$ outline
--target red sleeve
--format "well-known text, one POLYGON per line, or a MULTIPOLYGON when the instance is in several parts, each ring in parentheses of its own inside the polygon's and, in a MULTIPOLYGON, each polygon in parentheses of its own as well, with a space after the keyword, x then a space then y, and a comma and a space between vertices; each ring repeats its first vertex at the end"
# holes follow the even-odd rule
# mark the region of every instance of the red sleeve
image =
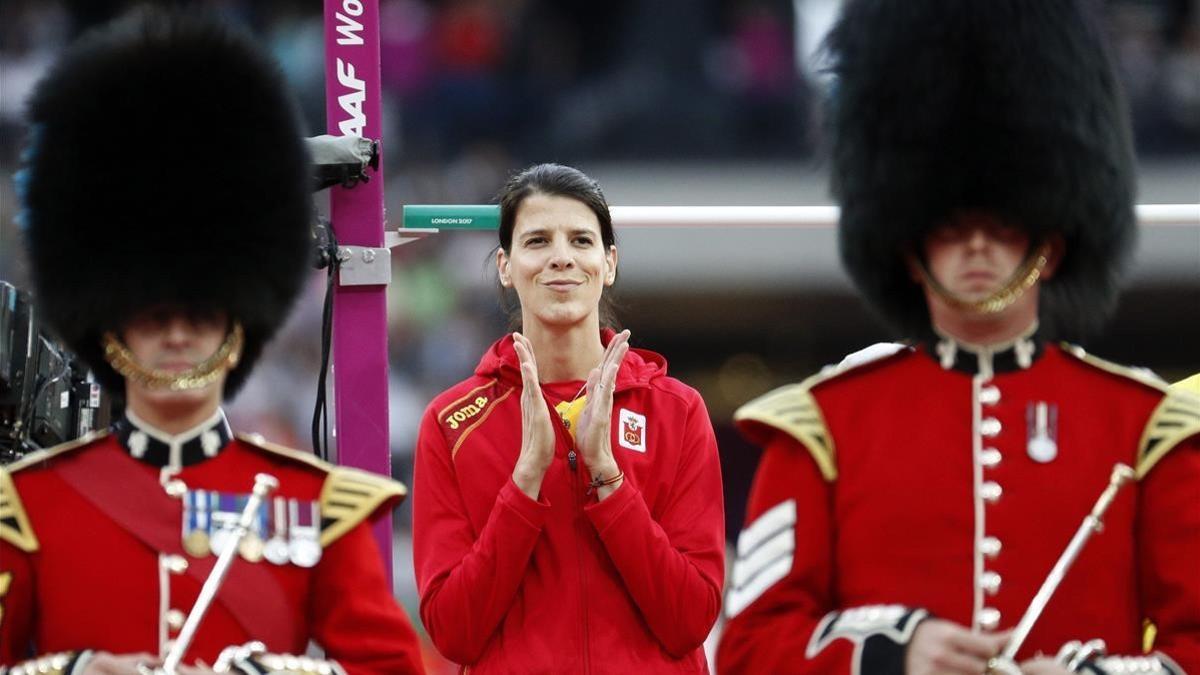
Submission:
POLYGON ((500 491, 484 526, 477 535, 469 519, 450 453, 434 416, 428 410, 422 421, 417 445, 413 485, 414 541, 414 563, 420 597, 420 612, 425 628, 441 654, 455 662, 466 666, 476 662, 513 602, 550 509, 548 503, 531 501, 509 478, 500 491))
POLYGON ((0 666, 6 666, 30 658, 28 651, 31 645, 33 616, 35 611, 33 593, 33 571, 28 555, 5 541, 0 540, 0 666))
POLYGON ((327 658, 337 661, 350 675, 419 674, 424 672, 418 640, 411 623, 390 592, 382 560, 368 523, 363 521, 325 549, 314 579, 310 619, 314 640, 324 648, 327 658))
POLYGON ((667 506, 656 521, 637 487, 628 479, 603 501, 584 507, 649 628, 670 655, 680 658, 701 646, 719 615, 724 571, 724 518, 720 466, 715 437, 704 403, 697 394, 688 414, 679 468, 667 506))
POLYGON ((1154 649, 1168 656, 1188 673, 1200 673, 1200 437, 1193 436, 1166 455, 1142 480, 1140 486, 1137 530, 1141 595, 1146 616, 1156 625, 1157 633, 1154 649))
POLYGON ((805 674, 902 672, 907 641, 926 613, 922 610, 893 605, 850 608, 835 607, 832 503, 834 486, 823 478, 808 449, 786 433, 775 433, 769 438, 754 481, 747 510, 747 524, 739 536, 725 609, 727 621, 717 654, 718 672, 733 674, 779 672, 805 674))
POLYGON ((805 650, 818 621, 832 609, 832 534, 830 504, 832 492, 806 448, 786 434, 778 433, 767 443, 749 497, 746 525, 739 536, 726 607, 727 621, 717 653, 717 671, 724 673, 787 672, 808 673, 849 672, 850 652, 846 645, 834 644, 823 650, 815 661, 805 661, 805 650))

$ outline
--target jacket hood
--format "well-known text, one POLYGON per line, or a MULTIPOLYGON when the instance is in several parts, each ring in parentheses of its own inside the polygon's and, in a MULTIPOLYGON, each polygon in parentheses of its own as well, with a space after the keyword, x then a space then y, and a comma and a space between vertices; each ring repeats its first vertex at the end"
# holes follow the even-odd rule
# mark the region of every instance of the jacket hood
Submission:
MULTIPOLYGON (((631 347, 625 357, 617 374, 616 387, 618 391, 639 386, 648 386, 655 378, 667 376, 667 362, 663 356, 653 351, 631 347)), ((475 370, 476 376, 498 379, 507 383, 521 385, 521 379, 518 358, 513 345, 513 337, 510 332, 497 340, 483 355, 475 370)), ((615 331, 606 328, 601 330, 602 343, 606 347, 615 335, 615 331)))

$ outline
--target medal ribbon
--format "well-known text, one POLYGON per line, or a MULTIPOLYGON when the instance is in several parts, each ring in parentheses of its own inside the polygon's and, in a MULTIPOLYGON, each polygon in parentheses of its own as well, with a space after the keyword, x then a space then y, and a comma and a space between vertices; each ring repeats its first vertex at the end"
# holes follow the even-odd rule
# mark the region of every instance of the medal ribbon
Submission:
MULTIPOLYGON (((114 442, 78 452, 57 463, 53 471, 98 510, 156 553, 184 555, 178 528, 181 521, 180 504, 165 493, 152 471, 132 458, 114 442)), ((216 599, 243 629, 246 637, 264 642, 270 650, 287 652, 304 643, 306 636, 300 633, 301 625, 289 619, 280 620, 281 616, 292 616, 279 610, 294 604, 286 595, 274 574, 265 566, 243 562, 232 565, 216 599)), ((216 561, 212 556, 198 559, 190 558, 186 574, 199 585, 203 584, 216 561)), ((244 642, 245 638, 233 638, 237 642, 244 642)), ((155 645, 148 651, 158 651, 155 645)))

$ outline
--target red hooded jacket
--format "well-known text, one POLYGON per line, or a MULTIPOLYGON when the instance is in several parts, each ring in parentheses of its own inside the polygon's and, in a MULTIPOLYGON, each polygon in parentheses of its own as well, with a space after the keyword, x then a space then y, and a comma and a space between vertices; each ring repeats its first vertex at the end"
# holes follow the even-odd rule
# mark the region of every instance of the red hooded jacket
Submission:
POLYGON ((537 502, 522 493, 510 479, 521 447, 521 377, 511 335, 490 347, 471 377, 440 394, 428 407, 421 425, 414 476, 414 554, 422 620, 435 645, 445 656, 477 673, 637 673, 708 672, 702 644, 719 614, 724 567, 723 509, 720 468, 715 438, 703 400, 695 390, 666 375, 665 359, 652 352, 630 349, 619 370, 614 391, 611 447, 626 479, 603 503, 588 493, 586 470, 567 461, 574 444, 564 425, 556 423, 556 457, 545 476, 537 502))

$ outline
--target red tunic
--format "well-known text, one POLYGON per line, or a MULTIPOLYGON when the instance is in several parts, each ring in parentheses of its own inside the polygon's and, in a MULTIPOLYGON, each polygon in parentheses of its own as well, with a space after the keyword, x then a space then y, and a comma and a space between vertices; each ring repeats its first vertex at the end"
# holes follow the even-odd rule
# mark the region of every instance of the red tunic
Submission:
POLYGON ((1191 672, 1200 671, 1200 401, 1183 394, 1166 394, 1166 385, 1076 351, 1047 346, 1021 368, 1012 353, 995 355, 994 372, 968 372, 948 366, 965 355, 949 353, 945 368, 927 352, 913 349, 772 392, 738 411, 742 431, 765 447, 752 492, 726 605, 727 623, 717 659, 722 673, 798 672, 803 673, 902 672, 903 646, 925 612, 981 631, 1012 629, 1108 481, 1115 462, 1137 467, 1139 482, 1126 487, 1107 512, 1104 531, 1093 536, 1049 603, 1018 656, 1055 652, 1069 640, 1105 639, 1110 654, 1141 654, 1144 619, 1158 626, 1157 649, 1191 672), (1054 441, 1052 449, 1031 440, 1040 435, 1054 441))
POLYGON ((132 457, 113 434, 31 455, 0 474, 0 557, 0 666, 45 653, 94 649, 117 653, 146 652, 163 655, 181 627, 179 619, 191 609, 216 556, 192 557, 182 549, 183 503, 163 488, 171 479, 190 489, 248 494, 257 472, 268 472, 280 480, 276 496, 321 503, 323 556, 313 568, 236 559, 216 599, 205 616, 184 662, 202 659, 211 665, 222 649, 259 639, 273 653, 304 654, 310 638, 351 674, 421 672, 419 649, 411 624, 392 598, 367 518, 403 497, 404 486, 376 476, 324 464, 306 454, 240 438, 230 441, 218 454, 163 477, 161 469, 132 457))

